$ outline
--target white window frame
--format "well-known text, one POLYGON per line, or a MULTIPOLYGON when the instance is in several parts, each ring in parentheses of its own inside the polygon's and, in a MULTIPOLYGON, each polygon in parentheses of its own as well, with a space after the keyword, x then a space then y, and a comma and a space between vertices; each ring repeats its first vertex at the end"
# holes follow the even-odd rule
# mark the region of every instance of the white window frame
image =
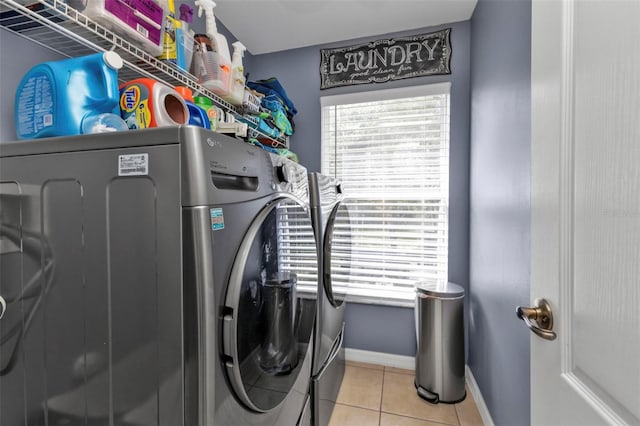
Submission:
MULTIPOLYGON (((444 208, 446 212, 445 225, 445 240, 446 248, 443 261, 445 265, 444 270, 438 272, 438 282, 448 280, 448 247, 449 241, 448 224, 449 220, 448 213, 449 190, 450 148, 449 150, 451 107, 451 82, 435 84, 361 92, 320 97, 321 109, 321 173, 340 179, 340 175, 335 177, 333 171, 327 169, 327 150, 330 144, 325 141, 325 108, 328 107, 352 104, 410 98, 434 95, 448 95, 448 103, 447 107, 448 117, 442 125, 447 126, 443 143, 446 154, 444 172, 441 177, 442 192, 446 192, 446 199, 444 208)), ((398 306, 413 306, 415 301, 412 290, 410 295, 406 283, 404 288, 398 287, 389 289, 392 291, 375 291, 350 287, 346 291, 346 300, 361 303, 367 303, 398 306), (375 295, 367 293, 376 293, 375 295)), ((358 198, 357 194, 350 194, 348 185, 345 185, 346 198, 358 198)), ((421 281, 420 277, 416 277, 416 282, 421 281)), ((337 284, 333 291, 337 290, 337 284)))

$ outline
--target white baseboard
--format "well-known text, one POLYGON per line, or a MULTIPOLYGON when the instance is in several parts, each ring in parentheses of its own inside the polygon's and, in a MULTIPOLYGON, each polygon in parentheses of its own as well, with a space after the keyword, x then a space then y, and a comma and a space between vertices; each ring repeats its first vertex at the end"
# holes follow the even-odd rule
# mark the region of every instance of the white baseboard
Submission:
POLYGON ((355 349, 345 348, 345 359, 349 361, 363 362, 386 366, 412 370, 415 370, 415 357, 369 351, 355 349))
POLYGON ((495 426, 487 406, 483 398, 477 383, 470 368, 466 364, 465 371, 466 381, 470 391, 474 399, 479 412, 485 426, 495 426))
MULTIPOLYGON (((345 348, 345 359, 349 361, 361 362, 406 369, 415 370, 415 357, 369 351, 355 349, 345 348)), ((475 379, 470 369, 466 364, 465 369, 465 376, 467 384, 472 395, 485 426, 495 426, 491 416, 475 379)))

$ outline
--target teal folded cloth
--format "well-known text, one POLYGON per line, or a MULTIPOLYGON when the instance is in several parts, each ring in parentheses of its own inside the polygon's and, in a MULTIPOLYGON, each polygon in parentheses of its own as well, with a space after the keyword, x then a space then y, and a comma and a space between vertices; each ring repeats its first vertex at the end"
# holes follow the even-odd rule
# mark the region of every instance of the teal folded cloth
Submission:
POLYGON ((264 119, 260 118, 259 119, 258 126, 258 130, 259 130, 269 136, 276 138, 279 136, 280 132, 276 129, 269 125, 264 119))
POLYGON ((292 135, 293 131, 291 124, 286 115, 281 109, 277 111, 272 111, 271 115, 275 126, 282 131, 285 135, 292 135))

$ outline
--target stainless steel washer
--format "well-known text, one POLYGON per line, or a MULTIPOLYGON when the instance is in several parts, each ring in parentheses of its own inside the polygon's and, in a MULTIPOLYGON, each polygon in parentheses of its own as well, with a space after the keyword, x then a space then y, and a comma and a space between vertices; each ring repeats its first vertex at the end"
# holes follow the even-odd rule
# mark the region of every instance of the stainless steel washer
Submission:
POLYGON ((313 425, 327 425, 331 416, 344 375, 345 365, 343 341, 344 337, 345 289, 348 284, 348 274, 350 258, 350 220, 347 207, 343 202, 342 186, 335 180, 327 176, 315 172, 309 174, 310 196, 314 230, 321 266, 318 279, 316 325, 314 331, 314 351, 312 371, 311 397, 312 419, 313 425), (337 268, 341 269, 339 278, 332 275, 337 268))
POLYGON ((296 290, 297 280, 317 278, 317 260, 310 215, 306 169, 240 141, 191 126, 5 143, 0 153, 0 295, 8 305, 0 323, 0 424, 68 424, 223 425, 292 425, 298 422, 310 384, 315 301, 301 303, 296 290))

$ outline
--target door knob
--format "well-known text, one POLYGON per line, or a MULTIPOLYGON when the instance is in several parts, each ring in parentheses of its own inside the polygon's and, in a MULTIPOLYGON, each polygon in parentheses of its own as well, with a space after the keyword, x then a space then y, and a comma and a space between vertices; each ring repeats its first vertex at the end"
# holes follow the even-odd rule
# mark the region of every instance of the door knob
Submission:
POLYGON ((4 315, 6 310, 6 303, 4 299, 0 295, 0 318, 1 320, 4 315))
POLYGON ((516 312, 518 318, 522 319, 530 330, 540 337, 546 340, 553 340, 557 337, 556 333, 552 331, 553 327, 553 317, 551 307, 545 299, 536 299, 534 302, 534 307, 517 307, 516 312))

